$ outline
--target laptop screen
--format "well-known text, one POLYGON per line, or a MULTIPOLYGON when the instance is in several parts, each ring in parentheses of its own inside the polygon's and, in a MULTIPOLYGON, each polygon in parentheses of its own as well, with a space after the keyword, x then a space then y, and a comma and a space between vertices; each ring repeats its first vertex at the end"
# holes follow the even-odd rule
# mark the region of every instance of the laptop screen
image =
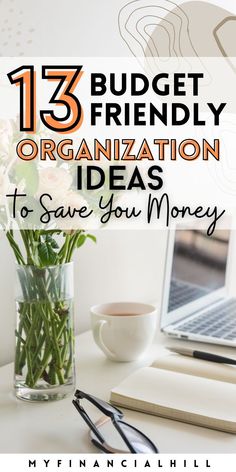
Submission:
POLYGON ((175 234, 174 249, 171 276, 171 285, 169 295, 168 308, 168 312, 175 310, 206 295, 215 290, 219 289, 225 285, 226 270, 230 232, 226 230, 221 230, 215 231, 213 236, 209 237, 203 232, 199 230, 176 230, 175 234))

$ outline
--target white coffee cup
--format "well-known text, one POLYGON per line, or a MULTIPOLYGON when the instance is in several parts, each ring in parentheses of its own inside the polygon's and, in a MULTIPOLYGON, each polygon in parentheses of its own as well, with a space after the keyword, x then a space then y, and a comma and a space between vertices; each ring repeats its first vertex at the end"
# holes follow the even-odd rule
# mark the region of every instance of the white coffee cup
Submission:
POLYGON ((114 361, 119 361, 123 362, 136 360, 143 355, 152 342, 155 333, 157 320, 157 308, 149 304, 130 302, 121 302, 119 303, 109 303, 93 306, 90 311, 91 313, 91 321, 94 340, 108 358, 114 361))

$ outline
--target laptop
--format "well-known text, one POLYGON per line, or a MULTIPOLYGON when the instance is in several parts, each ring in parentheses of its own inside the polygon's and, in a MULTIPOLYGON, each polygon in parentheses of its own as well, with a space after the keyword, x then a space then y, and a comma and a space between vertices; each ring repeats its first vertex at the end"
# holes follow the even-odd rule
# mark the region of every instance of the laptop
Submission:
POLYGON ((232 232, 227 230, 218 230, 209 238, 204 231, 193 229, 178 229, 169 231, 161 313, 161 330, 167 335, 185 340, 192 340, 223 345, 236 346, 236 298, 228 296, 229 265, 232 243, 232 232))

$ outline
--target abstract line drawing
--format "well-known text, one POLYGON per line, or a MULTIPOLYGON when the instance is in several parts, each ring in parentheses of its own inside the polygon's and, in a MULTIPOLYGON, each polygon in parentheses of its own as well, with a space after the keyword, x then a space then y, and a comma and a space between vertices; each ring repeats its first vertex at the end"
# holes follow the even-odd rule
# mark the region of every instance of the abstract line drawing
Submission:
MULTIPOLYGON (((137 58, 145 58, 145 73, 157 73, 163 65, 164 70, 169 71, 168 59, 171 59, 171 65, 175 57, 174 69, 178 70, 178 58, 182 58, 181 65, 186 61, 187 68, 189 68, 188 58, 198 58, 207 75, 206 65, 208 57, 219 57, 224 58, 226 75, 236 73, 236 44, 235 40, 236 32, 236 15, 212 3, 200 1, 174 2, 170 0, 136 0, 128 3, 120 10, 118 20, 120 34, 132 54, 137 58), (203 63, 202 58, 206 58, 203 63)), ((227 148, 227 138, 222 137, 222 147, 224 147, 224 157, 220 166, 216 163, 213 169, 209 169, 213 180, 228 194, 236 195, 236 169, 232 169, 231 150, 227 148)), ((236 123, 235 116, 231 115, 224 121, 224 133, 231 133, 236 134, 236 123)), ((232 102, 231 96, 227 102, 232 102)), ((213 77, 207 76, 210 81, 213 77)))
MULTIPOLYGON (((236 72, 236 68, 234 64, 232 63, 230 58, 226 51, 225 47, 222 43, 219 37, 219 33, 225 26, 231 22, 235 22, 236 22, 236 16, 229 16, 225 18, 217 25, 216 26, 213 31, 213 34, 217 44, 222 54, 227 60, 230 66, 233 70, 235 72, 236 72)), ((230 36, 230 44, 231 42, 231 34, 230 36)), ((236 23, 235 23, 235 27, 236 27, 236 23)))
POLYGON ((120 11, 118 19, 119 29, 121 36, 134 56, 139 57, 147 56, 168 57, 221 57, 236 56, 236 43, 232 40, 235 36, 236 28, 236 21, 234 28, 234 36, 230 26, 236 17, 228 11, 211 3, 199 1, 190 1, 178 4, 170 0, 136 0, 126 4, 120 11), (223 41, 219 37, 219 33, 224 27, 224 34, 223 41), (230 54, 227 49, 231 49, 230 54))
POLYGON ((137 57, 146 56, 156 56, 169 57, 179 56, 181 57, 186 56, 186 47, 183 45, 187 42, 193 55, 196 56, 197 54, 192 43, 189 33, 189 21, 187 16, 183 10, 175 3, 169 0, 160 0, 156 3, 150 2, 150 0, 133 1, 127 4, 120 10, 119 17, 119 27, 121 35, 131 52, 137 57), (156 28, 159 30, 160 37, 160 41, 155 41, 153 35, 156 28))

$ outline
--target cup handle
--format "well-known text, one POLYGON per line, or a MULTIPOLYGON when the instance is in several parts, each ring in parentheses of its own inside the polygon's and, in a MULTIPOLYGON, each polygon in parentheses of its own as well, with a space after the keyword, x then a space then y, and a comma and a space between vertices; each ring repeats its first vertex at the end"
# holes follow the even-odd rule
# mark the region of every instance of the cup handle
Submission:
POLYGON ((100 320, 96 322, 93 332, 95 341, 97 344, 107 356, 114 359, 116 357, 114 353, 109 349, 107 347, 104 342, 102 337, 102 333, 104 325, 108 323, 106 320, 100 320))

